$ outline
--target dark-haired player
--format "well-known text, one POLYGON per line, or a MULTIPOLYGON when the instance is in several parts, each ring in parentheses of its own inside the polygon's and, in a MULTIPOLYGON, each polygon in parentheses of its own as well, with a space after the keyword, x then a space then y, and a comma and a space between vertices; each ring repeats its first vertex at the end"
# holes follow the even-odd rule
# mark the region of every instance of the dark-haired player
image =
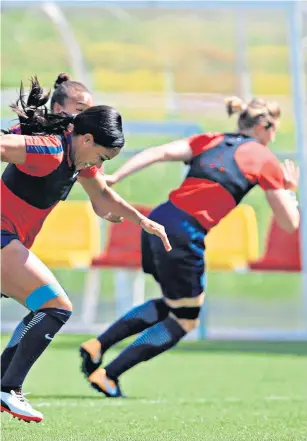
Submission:
POLYGON ((170 247, 163 227, 145 217, 126 202, 116 193, 107 186, 103 177, 97 169, 104 161, 113 159, 120 151, 124 144, 121 115, 113 108, 108 106, 91 106, 77 115, 48 113, 45 107, 49 97, 44 93, 37 80, 33 78, 29 96, 26 102, 21 91, 19 104, 12 107, 19 117, 21 134, 6 134, 1 136, 1 160, 9 163, 2 175, 1 184, 2 205, 1 222, 1 253, 2 263, 1 286, 3 294, 17 300, 31 311, 17 327, 1 358, 3 374, 1 384, 1 410, 27 421, 41 421, 44 415, 33 409, 22 393, 22 385, 29 370, 70 316, 72 309, 71 302, 60 284, 46 266, 29 250, 45 219, 60 200, 65 200, 77 178, 89 196, 95 211, 99 216, 108 212, 124 217, 137 224, 150 233, 159 235, 168 250, 170 247))

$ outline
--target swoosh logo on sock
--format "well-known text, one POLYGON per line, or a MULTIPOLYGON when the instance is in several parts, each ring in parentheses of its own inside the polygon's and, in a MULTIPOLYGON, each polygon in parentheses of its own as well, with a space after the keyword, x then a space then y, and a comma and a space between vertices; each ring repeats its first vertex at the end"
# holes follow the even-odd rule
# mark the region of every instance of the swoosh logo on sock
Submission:
POLYGON ((53 340, 53 336, 52 338, 49 334, 45 334, 45 338, 49 340, 53 340))

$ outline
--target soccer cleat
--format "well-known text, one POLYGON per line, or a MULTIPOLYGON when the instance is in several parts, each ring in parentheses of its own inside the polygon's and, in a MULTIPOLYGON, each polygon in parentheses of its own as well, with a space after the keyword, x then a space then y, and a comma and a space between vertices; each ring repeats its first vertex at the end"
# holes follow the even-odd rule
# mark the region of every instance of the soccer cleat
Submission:
POLYGON ((15 390, 11 390, 10 393, 5 392, 1 391, 1 412, 6 412, 13 416, 21 420, 28 422, 41 422, 43 419, 43 414, 33 409, 29 402, 25 399, 20 388, 15 390))
POLYGON ((80 348, 80 352, 82 360, 81 371, 88 377, 97 369, 98 369, 102 362, 101 346, 100 342, 96 339, 92 339, 83 343, 80 348))
POLYGON ((105 369, 100 368, 96 370, 89 376, 89 380, 92 387, 96 390, 103 393, 108 397, 113 398, 124 397, 124 396, 121 391, 119 385, 119 383, 112 380, 107 377, 105 369))

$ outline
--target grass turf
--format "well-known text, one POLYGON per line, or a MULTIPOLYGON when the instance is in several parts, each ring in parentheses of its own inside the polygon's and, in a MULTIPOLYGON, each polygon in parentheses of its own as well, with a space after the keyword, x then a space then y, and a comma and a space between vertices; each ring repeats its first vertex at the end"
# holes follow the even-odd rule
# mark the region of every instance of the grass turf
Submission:
MULTIPOLYGON (((124 391, 129 395, 129 399, 108 400, 91 390, 79 372, 78 346, 84 337, 60 335, 34 367, 25 384, 25 391, 31 391, 30 402, 45 414, 45 421, 37 425, 19 422, 6 415, 2 415, 2 441, 9 441, 182 441, 186 440, 225 441, 306 441, 306 394, 303 385, 306 369, 307 344, 301 343, 226 342, 183 343, 176 349, 136 368, 125 375, 122 382, 124 391)), ((117 351, 112 349, 108 357, 116 355, 117 351)))

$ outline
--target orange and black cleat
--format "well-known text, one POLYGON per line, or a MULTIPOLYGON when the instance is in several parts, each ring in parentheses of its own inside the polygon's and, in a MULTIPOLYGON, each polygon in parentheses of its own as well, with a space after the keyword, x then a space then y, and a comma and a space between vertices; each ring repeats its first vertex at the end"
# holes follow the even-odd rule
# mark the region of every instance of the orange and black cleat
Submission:
POLYGON ((102 362, 101 345, 98 339, 92 339, 83 343, 80 348, 80 353, 82 360, 81 369, 87 378, 96 370, 99 368, 102 362))
POLYGON ((88 378, 92 387, 96 390, 104 394, 109 398, 113 398, 126 397, 122 393, 118 382, 112 380, 107 377, 105 369, 99 368, 91 374, 88 378))

